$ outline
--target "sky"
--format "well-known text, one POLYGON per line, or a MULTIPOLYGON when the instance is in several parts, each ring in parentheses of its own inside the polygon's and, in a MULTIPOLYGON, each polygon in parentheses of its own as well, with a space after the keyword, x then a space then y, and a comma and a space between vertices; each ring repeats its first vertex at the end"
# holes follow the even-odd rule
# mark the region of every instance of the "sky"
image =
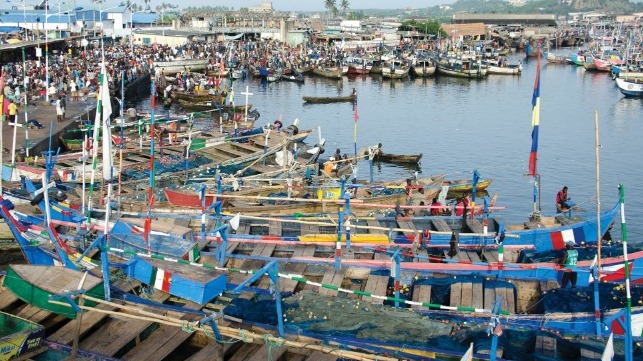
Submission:
MULTIPOLYGON (((350 8, 355 9, 371 9, 375 8, 380 9, 390 9, 394 8, 398 9, 410 7, 421 8, 429 7, 447 3, 452 3, 456 0, 399 0, 395 1, 385 0, 349 0, 350 8)), ((236 8, 254 6, 260 4, 263 0, 192 0, 187 2, 183 2, 174 0, 151 0, 149 4, 152 9, 163 2, 167 2, 177 4, 181 7, 218 6, 224 6, 236 8)), ((273 8, 278 11, 325 11, 324 0, 273 0, 272 3, 273 8)), ((76 0, 77 6, 82 6, 86 8, 93 8, 92 2, 88 0, 76 0)), ((103 3, 103 7, 109 7, 118 5, 121 0, 107 0, 103 3)), ((133 0, 133 2, 142 5, 144 4, 142 0, 133 0)), ((52 7, 56 0, 49 0, 52 7)), ((337 0, 338 6, 342 0, 337 0)), ((28 3, 34 0, 27 0, 28 3)), ((74 1, 72 0, 61 0, 64 1, 74 1)))

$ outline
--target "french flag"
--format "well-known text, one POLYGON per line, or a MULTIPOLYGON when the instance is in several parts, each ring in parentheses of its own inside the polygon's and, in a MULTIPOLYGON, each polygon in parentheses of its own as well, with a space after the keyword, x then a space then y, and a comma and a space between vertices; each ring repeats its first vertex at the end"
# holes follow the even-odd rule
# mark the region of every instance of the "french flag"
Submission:
POLYGON ((539 121, 540 99, 540 53, 538 53, 537 68, 533 94, 532 99, 532 143, 529 160, 529 176, 537 176, 536 162, 537 158, 538 143, 539 121))

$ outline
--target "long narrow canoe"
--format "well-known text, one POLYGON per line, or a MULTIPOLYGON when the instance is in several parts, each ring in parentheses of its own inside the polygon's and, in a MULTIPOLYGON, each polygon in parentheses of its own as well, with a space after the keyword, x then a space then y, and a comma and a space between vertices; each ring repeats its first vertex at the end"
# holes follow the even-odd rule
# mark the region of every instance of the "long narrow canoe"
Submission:
POLYGON ((422 157, 422 153, 418 154, 414 154, 404 155, 388 153, 378 152, 375 155, 374 160, 384 162, 394 163, 409 164, 415 164, 419 163, 422 157))
POLYGON ((349 96, 327 97, 314 97, 304 96, 303 99, 306 103, 317 104, 335 103, 340 102, 355 102, 357 98, 357 96, 351 95, 349 96))
MULTIPOLYGON (((62 295, 78 288, 84 273, 82 272, 63 267, 26 265, 10 265, 3 285, 7 288, 19 298, 27 303, 68 318, 75 319, 77 314, 72 308, 55 304, 49 302, 50 296, 62 295)), ((103 279, 88 274, 83 284, 82 288, 86 290, 86 294, 98 298, 104 298, 103 279)), ((89 300, 84 303, 89 306, 94 305, 89 300)))

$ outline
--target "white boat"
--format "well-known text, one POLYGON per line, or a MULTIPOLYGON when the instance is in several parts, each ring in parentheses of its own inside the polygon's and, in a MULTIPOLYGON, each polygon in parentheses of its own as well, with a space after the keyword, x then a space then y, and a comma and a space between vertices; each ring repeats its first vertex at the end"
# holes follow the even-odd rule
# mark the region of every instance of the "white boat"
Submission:
POLYGON ((520 75, 522 71, 522 61, 517 64, 504 64, 497 59, 490 60, 486 60, 481 63, 487 67, 488 74, 513 75, 520 75))
POLYGON ((617 85, 619 89, 624 95, 632 97, 643 97, 643 79, 625 79, 619 77, 615 79, 617 85))

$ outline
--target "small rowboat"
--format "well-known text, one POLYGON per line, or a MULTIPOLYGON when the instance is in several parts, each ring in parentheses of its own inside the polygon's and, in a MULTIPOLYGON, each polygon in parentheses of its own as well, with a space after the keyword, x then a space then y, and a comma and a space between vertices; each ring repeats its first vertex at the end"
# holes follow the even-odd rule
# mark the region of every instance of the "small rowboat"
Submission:
POLYGON ((358 96, 354 95, 349 95, 351 96, 328 97, 310 97, 304 96, 303 98, 304 102, 314 104, 322 104, 342 102, 355 102, 358 96))
POLYGON ((374 159, 376 161, 392 163, 403 164, 415 164, 419 163, 423 153, 417 154, 402 155, 398 154, 384 153, 380 151, 375 154, 374 159))
MULTIPOLYGON (((470 192, 474 189, 471 180, 456 180, 454 181, 444 181, 442 185, 449 185, 449 192, 470 192)), ((486 189, 493 181, 493 179, 482 179, 478 181, 476 187, 477 191, 482 191, 486 189)))

